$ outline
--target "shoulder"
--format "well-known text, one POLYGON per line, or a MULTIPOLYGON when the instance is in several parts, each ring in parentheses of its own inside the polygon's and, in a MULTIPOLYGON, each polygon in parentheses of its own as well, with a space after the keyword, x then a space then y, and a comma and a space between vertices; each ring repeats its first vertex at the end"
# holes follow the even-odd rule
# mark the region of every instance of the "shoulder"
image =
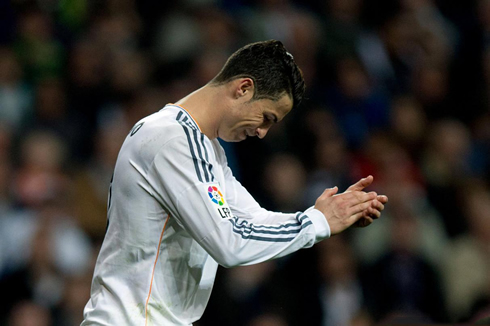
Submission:
POLYGON ((132 127, 127 136, 121 149, 120 155, 121 159, 127 158, 133 161, 144 162, 151 162, 158 153, 165 150, 177 146, 171 144, 180 144, 180 146, 185 146, 187 137, 181 124, 176 120, 175 113, 165 110, 161 110, 140 120, 132 127))
POLYGON ((141 144, 148 143, 153 143, 157 146, 176 137, 185 137, 185 133, 181 124, 176 117, 178 115, 170 110, 163 109, 142 119, 133 126, 127 138, 133 138, 136 142, 141 144))

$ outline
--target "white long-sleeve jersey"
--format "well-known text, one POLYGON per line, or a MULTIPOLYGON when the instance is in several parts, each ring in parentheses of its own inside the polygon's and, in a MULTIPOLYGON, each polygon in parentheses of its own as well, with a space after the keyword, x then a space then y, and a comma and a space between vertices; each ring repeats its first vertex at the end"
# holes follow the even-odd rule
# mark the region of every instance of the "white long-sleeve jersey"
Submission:
POLYGON ((258 263, 283 256, 302 248, 310 247, 331 234, 328 224, 322 212, 312 208, 303 213, 287 214, 271 212, 261 208, 248 192, 232 175, 224 151, 217 140, 211 140, 201 133, 199 126, 183 108, 175 105, 167 105, 161 110, 143 119, 135 125, 123 144, 118 157, 109 193, 108 210, 108 227, 95 267, 90 299, 84 310, 84 320, 81 325, 140 325, 190 325, 202 316, 211 293, 218 264, 228 267, 258 263))

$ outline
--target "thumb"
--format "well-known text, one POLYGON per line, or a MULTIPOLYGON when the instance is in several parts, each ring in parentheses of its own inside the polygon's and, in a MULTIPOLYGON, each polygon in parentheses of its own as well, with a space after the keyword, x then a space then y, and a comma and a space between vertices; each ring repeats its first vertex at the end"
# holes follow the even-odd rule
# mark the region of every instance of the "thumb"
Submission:
POLYGON ((368 177, 360 179, 358 182, 350 186, 347 190, 348 191, 361 191, 372 183, 374 179, 372 175, 369 175, 368 177))
POLYGON ((335 187, 326 189, 322 194, 321 197, 330 197, 334 195, 338 192, 338 188, 336 185, 335 187))

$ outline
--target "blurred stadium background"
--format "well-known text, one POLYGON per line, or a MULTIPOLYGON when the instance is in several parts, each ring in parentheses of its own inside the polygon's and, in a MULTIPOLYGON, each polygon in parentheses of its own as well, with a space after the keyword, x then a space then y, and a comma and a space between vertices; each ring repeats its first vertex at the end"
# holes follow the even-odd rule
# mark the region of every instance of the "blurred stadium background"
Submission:
POLYGON ((307 101, 271 131, 266 139, 225 145, 233 171, 265 208, 291 212, 307 208, 324 189, 338 184, 342 190, 362 176, 375 175, 375 190, 391 197, 383 218, 367 229, 355 229, 286 258, 248 267, 220 270, 209 306, 198 326, 371 325, 375 323, 472 323, 490 311, 490 0, 191 0, 169 1, 131 0, 0 0, 0 325, 64 326, 79 325, 89 293, 94 262, 105 231, 107 191, 114 163, 123 139, 136 121, 204 84, 214 76, 230 54, 247 43, 267 39, 281 39, 302 69, 308 86, 307 101))

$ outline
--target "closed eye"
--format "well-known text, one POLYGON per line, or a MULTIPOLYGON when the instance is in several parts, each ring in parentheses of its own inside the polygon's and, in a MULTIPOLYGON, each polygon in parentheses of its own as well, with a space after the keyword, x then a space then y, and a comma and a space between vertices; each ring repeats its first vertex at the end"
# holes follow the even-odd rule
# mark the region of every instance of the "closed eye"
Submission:
POLYGON ((263 115, 263 125, 269 125, 271 122, 270 118, 266 115, 263 115))
POLYGON ((274 115, 264 115, 264 123, 267 124, 273 123, 277 123, 278 121, 277 117, 274 115))

